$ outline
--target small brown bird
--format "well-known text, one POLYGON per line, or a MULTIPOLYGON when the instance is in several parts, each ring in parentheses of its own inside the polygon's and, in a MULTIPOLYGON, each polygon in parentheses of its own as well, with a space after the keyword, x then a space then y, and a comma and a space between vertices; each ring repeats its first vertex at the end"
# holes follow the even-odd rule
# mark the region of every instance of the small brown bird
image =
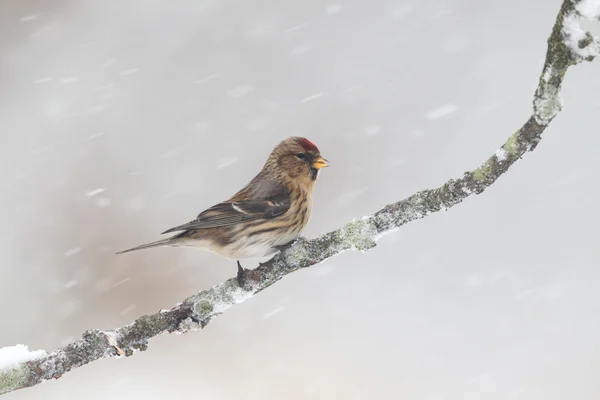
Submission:
POLYGON ((122 251, 117 254, 161 246, 189 246, 207 250, 228 258, 238 261, 238 270, 243 271, 239 263, 239 259, 253 259, 266 257, 277 253, 280 247, 295 240, 308 222, 311 210, 313 186, 321 168, 328 166, 328 161, 322 157, 318 148, 307 139, 300 137, 290 137, 282 142, 273 149, 262 169, 249 183, 229 199, 213 206, 199 214, 195 220, 167 230, 162 233, 181 232, 171 237, 122 251))

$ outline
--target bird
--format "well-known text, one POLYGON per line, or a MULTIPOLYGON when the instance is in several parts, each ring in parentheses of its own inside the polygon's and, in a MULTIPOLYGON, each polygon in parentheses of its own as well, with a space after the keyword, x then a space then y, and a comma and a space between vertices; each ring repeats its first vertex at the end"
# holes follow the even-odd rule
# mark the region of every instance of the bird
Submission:
POLYGON ((209 251, 237 262, 239 282, 245 271, 239 260, 259 259, 274 255, 284 246, 296 240, 309 221, 312 205, 312 194, 314 186, 321 169, 330 165, 329 161, 322 157, 319 149, 314 143, 304 137, 292 136, 282 141, 272 150, 260 172, 248 183, 231 197, 201 212, 194 220, 167 230, 161 234, 179 232, 171 237, 121 251, 115 254, 120 254, 162 246, 181 247, 179 246, 194 247, 209 251))

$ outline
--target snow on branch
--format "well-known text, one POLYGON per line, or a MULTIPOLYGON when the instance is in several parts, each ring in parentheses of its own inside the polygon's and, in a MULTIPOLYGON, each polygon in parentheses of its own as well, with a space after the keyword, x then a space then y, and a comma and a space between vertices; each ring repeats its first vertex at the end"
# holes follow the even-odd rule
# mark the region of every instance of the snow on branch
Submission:
POLYGON ((560 88, 564 75, 569 67, 584 61, 592 61, 594 57, 600 54, 600 40, 582 29, 579 23, 581 18, 600 20, 600 0, 564 0, 558 14, 556 23, 548 40, 548 48, 545 62, 539 84, 534 96, 534 115, 536 122, 542 125, 548 125, 551 121, 562 108, 562 100, 560 96, 560 88))
POLYGON ((547 126, 561 109, 560 87, 567 69, 583 61, 592 61, 600 52, 600 42, 588 32, 583 31, 578 23, 581 18, 600 20, 600 0, 564 0, 549 38, 546 59, 533 102, 533 115, 489 158, 475 170, 466 173, 459 179, 451 179, 439 188, 419 192, 405 199, 389 205, 371 215, 356 219, 335 230, 311 240, 302 238, 254 270, 247 270, 239 278, 235 277, 213 287, 193 295, 171 309, 140 317, 129 325, 109 331, 87 330, 80 339, 49 354, 39 351, 31 353, 22 345, 0 349, 0 394, 35 385, 47 380, 59 378, 66 372, 102 358, 128 356, 137 351, 146 350, 149 339, 166 332, 182 333, 203 328, 215 317, 235 305, 245 301, 294 271, 314 265, 347 250, 365 251, 375 246, 378 239, 409 222, 456 205, 472 194, 480 194, 493 183, 527 152, 535 148, 547 126))
POLYGON ((30 351, 27 346, 21 344, 0 348, 0 371, 11 368, 22 363, 42 357, 46 355, 46 352, 44 350, 40 350, 30 351))

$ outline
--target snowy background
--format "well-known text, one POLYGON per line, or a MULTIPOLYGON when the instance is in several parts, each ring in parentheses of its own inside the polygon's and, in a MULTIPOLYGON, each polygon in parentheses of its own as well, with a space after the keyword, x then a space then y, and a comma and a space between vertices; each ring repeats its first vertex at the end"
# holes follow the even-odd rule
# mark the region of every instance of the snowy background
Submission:
MULTIPOLYGON (((178 1, 6 0, 0 1, 0 238, 0 347, 20 343, 49 350, 71 341, 88 328, 113 328, 172 305, 235 274, 234 263, 194 249, 161 249, 119 256, 113 252, 158 238, 161 231, 192 219, 203 209, 234 193, 258 171, 272 147, 287 135, 304 135, 317 144, 333 166, 322 172, 316 188, 313 217, 305 233, 310 238, 422 189, 436 186, 485 160, 528 118, 549 35, 561 1, 389 0, 326 2, 318 1, 182 0, 178 1)), ((318 266, 294 274, 213 321, 203 332, 163 336, 132 358, 104 360, 72 372, 60 380, 8 395, 7 399, 302 399, 519 399, 536 400, 597 399, 600 394, 600 329, 598 177, 600 170, 598 120, 600 109, 600 65, 598 60, 569 70, 563 93, 565 109, 546 132, 540 145, 486 192, 448 211, 405 226, 367 254, 346 253, 318 266)))

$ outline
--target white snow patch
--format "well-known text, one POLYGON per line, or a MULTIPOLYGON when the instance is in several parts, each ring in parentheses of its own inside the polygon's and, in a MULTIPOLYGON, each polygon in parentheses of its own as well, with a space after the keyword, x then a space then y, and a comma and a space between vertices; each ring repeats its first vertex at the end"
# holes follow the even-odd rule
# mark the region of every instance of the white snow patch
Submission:
POLYGON ((280 312, 285 310, 285 307, 279 307, 275 309, 262 315, 262 319, 265 320, 272 317, 280 312))
POLYGON ((134 214, 139 212, 143 210, 144 208, 144 201, 142 197, 133 197, 128 199, 127 198, 125 205, 126 213, 129 214, 134 214))
POLYGON ((554 182, 549 185, 548 184, 548 188, 553 188, 559 186, 572 184, 577 181, 580 177, 584 175, 585 174, 581 171, 575 171, 569 175, 564 177, 559 180, 554 182))
POLYGON ((301 103, 306 103, 315 100, 324 96, 324 93, 316 93, 301 100, 301 103))
POLYGON ((239 158, 233 157, 229 157, 231 158, 223 158, 218 161, 217 165, 217 169, 222 169, 232 165, 239 161, 239 158))
POLYGON ((553 71, 551 66, 547 66, 549 67, 544 71, 543 77, 542 75, 542 80, 547 83, 550 79, 553 71))
POLYGON ((339 13, 342 9, 342 5, 340 4, 331 4, 326 7, 325 12, 327 14, 335 14, 339 13))
POLYGON ((355 85, 357 86, 353 86, 344 90, 344 93, 348 93, 356 91, 361 89, 363 87, 359 85, 355 85))
POLYGON ((478 107, 478 112, 487 113, 488 113, 500 107, 499 104, 493 103, 488 103, 490 104, 485 104, 478 107))
POLYGON ((303 44, 298 46, 297 46, 293 49, 292 50, 290 54, 293 56, 297 56, 301 54, 305 53, 311 50, 312 49, 312 45, 310 44, 303 44))
POLYGON ((28 15, 21 18, 20 21, 23 22, 28 22, 33 21, 37 19, 37 15, 35 15, 31 14, 33 15, 28 15))
POLYGON ((255 90, 254 86, 249 84, 245 84, 239 86, 232 89, 227 92, 227 95, 232 98, 240 98, 245 96, 251 93, 255 90))
POLYGON ((240 288, 237 288, 227 294, 229 294, 227 301, 216 301, 212 304, 213 306, 213 314, 219 314, 223 312, 231 307, 235 304, 240 304, 253 297, 253 293, 250 291, 244 290, 240 288), (233 304, 231 301, 228 300, 233 300, 233 304))
POLYGON ((543 288, 543 295, 545 300, 552 301, 559 300, 564 297, 568 295, 568 287, 563 283, 553 283, 548 285, 543 288))
POLYGON ((124 70, 119 73, 120 76, 125 76, 130 75, 136 73, 140 71, 140 69, 136 68, 131 68, 133 69, 124 70))
POLYGON ((40 358, 48 354, 43 350, 36 350, 32 351, 28 350, 28 346, 21 344, 16 344, 18 345, 0 348, 0 370, 7 369, 14 367, 22 363, 40 358))
POLYGON ((114 283, 111 285, 111 289, 113 289, 126 283, 132 279, 131 277, 127 277, 119 281, 114 283))
POLYGON ((59 320, 64 320, 70 318, 76 314, 81 312, 83 308, 81 302, 77 301, 69 301, 62 304, 57 308, 54 309, 58 316, 59 320))
POLYGON ((46 116, 53 119, 65 119, 67 116, 65 112, 66 110, 66 105, 59 99, 55 98, 48 101, 42 104, 43 110, 46 116))
POLYGON ((50 146, 37 146, 31 150, 31 155, 36 155, 48 153, 54 151, 54 148, 50 146))
POLYGON ((76 280, 72 280, 67 282, 63 285, 64 289, 69 289, 74 287, 78 285, 78 281, 76 280))
POLYGON ((101 197, 103 198, 99 198, 96 203, 99 208, 106 208, 112 205, 112 201, 111 199, 106 197, 101 197))
POLYGON ((368 136, 373 136, 377 134, 381 131, 381 127, 376 125, 368 127, 365 130, 365 134, 368 136))
POLYGON ((92 46, 96 44, 96 42, 92 40, 86 40, 88 41, 83 41, 75 44, 75 46, 81 48, 88 47, 92 46))
POLYGON ((534 101, 535 117, 537 122, 546 126, 552 118, 562 109, 562 99, 557 89, 548 84, 543 91, 541 96, 535 98, 534 101))
POLYGON ((565 43, 573 53, 584 59, 591 56, 598 56, 600 53, 600 46, 598 42, 598 38, 594 36, 594 42, 583 48, 579 48, 579 41, 586 38, 586 34, 579 24, 579 18, 573 13, 572 13, 565 16, 563 20, 563 32, 565 35, 565 43))
POLYGON ((222 74, 220 73, 216 73, 212 74, 194 81, 194 83, 198 84, 202 84, 215 79, 219 78, 222 74))
POLYGON ((446 104, 439 107, 429 111, 426 115, 426 118, 430 120, 435 120, 449 115, 455 112, 458 108, 458 107, 453 104, 446 104))
POLYGON ((197 122, 192 126, 192 130, 200 132, 209 130, 211 126, 211 125, 210 121, 204 120, 197 122))
POLYGON ((435 19, 443 16, 448 14, 453 11, 449 7, 448 9, 446 4, 444 4, 444 0, 441 1, 431 5, 432 12, 431 15, 429 15, 428 19, 435 19))
POLYGON ((338 205, 346 205, 348 204, 357 197, 364 193, 368 190, 368 187, 364 187, 359 189, 341 194, 342 195, 339 195, 335 201, 338 205))
POLYGON ((65 257, 69 257, 74 255, 78 253, 82 250, 80 247, 74 247, 64 252, 63 255, 65 257))
POLYGON ((103 333, 107 339, 108 343, 116 349, 119 355, 117 358, 119 358, 125 355, 124 351, 118 346, 117 338, 117 334, 113 331, 101 331, 101 333, 103 333))
POLYGON ((293 26, 283 31, 283 33, 289 33, 303 28, 309 25, 307 24, 309 23, 306 22, 293 26))
MULTIPOLYGON (((114 86, 114 84, 109 84, 105 85, 99 86, 94 89, 96 91, 102 91, 113 88, 114 86)), ((112 97, 107 97, 110 98, 112 97)))
POLYGON ((102 65, 103 68, 107 68, 115 64, 116 63, 116 59, 114 58, 110 58, 106 60, 102 65))
POLYGON ((49 82, 52 80, 52 77, 43 77, 45 78, 41 78, 34 81, 35 84, 41 84, 49 82))
POLYGON ((392 13, 392 19, 397 20, 403 19, 404 17, 411 12, 413 8, 412 4, 407 2, 402 4, 398 7, 393 10, 392 13))
POLYGON ((159 158, 164 159, 172 158, 173 157, 178 156, 181 154, 182 148, 178 147, 179 148, 174 148, 169 150, 166 152, 159 155, 159 158))
POLYGON ((100 137, 104 135, 104 133, 103 132, 100 132, 93 134, 87 137, 86 136, 86 140, 92 140, 100 137))
POLYGON ((413 138, 418 139, 422 138, 424 135, 424 133, 419 129, 412 129, 409 133, 413 138))
POLYGON ((441 45, 442 49, 447 53, 457 53, 466 49, 469 45, 469 40, 467 36, 459 34, 455 34, 442 39, 441 45))
POLYGON ((247 128, 252 131, 260 131, 266 128, 268 124, 267 120, 261 118, 257 118, 247 123, 247 128))
POLYGON ((576 10, 584 17, 591 20, 600 18, 600 0, 583 0, 575 5, 576 10))
POLYGON ((518 293, 514 296, 515 299, 519 299, 531 296, 538 290, 536 287, 532 287, 524 290, 518 293))
POLYGON ((505 160, 507 156, 507 152, 504 149, 500 148, 495 152, 496 158, 497 156, 498 161, 503 161, 505 160))
POLYGON ((86 195, 88 197, 92 197, 96 195, 104 192, 105 190, 105 188, 99 188, 86 192, 85 196, 86 195))
POLYGON ((109 291, 111 286, 109 278, 103 278, 101 279, 97 279, 95 283, 95 287, 98 292, 107 292, 109 291))
POLYGON ((400 154, 399 153, 396 157, 389 159, 385 160, 382 164, 382 168, 383 170, 387 170, 399 167, 407 164, 408 162, 408 157, 404 155, 400 154))
POLYGON ((79 80, 79 77, 75 76, 71 76, 69 77, 65 77, 60 80, 59 83, 64 84, 66 84, 76 82, 79 80))
POLYGON ((111 380, 110 383, 110 388, 120 388, 127 385, 131 385, 132 380, 132 376, 125 376, 123 377, 118 378, 115 380, 111 380))
POLYGON ((125 308, 126 309, 121 310, 120 315, 125 315, 136 309, 136 305, 134 304, 132 304, 125 308))
POLYGON ((16 181, 22 180, 34 175, 34 171, 28 170, 30 171, 24 171, 14 176, 13 179, 16 181))
POLYGON ((472 276, 468 276, 465 280, 465 285, 472 288, 479 287, 483 285, 484 284, 484 280, 480 277, 476 275, 470 275, 472 276))
POLYGON ((98 114, 102 112, 106 109, 106 106, 98 104, 90 107, 87 110, 87 114, 89 115, 93 115, 98 114))
MULTIPOLYGON (((483 393, 490 392, 494 392, 499 385, 498 378, 486 373, 482 373, 470 379, 465 383, 470 386, 474 386, 478 392, 483 393)), ((518 398, 510 396, 511 399, 518 398)), ((441 396, 440 399, 444 399, 441 396)))
POLYGON ((389 234, 397 232, 400 228, 399 227, 395 227, 380 233, 372 237, 374 242, 378 242, 381 238, 389 234))

